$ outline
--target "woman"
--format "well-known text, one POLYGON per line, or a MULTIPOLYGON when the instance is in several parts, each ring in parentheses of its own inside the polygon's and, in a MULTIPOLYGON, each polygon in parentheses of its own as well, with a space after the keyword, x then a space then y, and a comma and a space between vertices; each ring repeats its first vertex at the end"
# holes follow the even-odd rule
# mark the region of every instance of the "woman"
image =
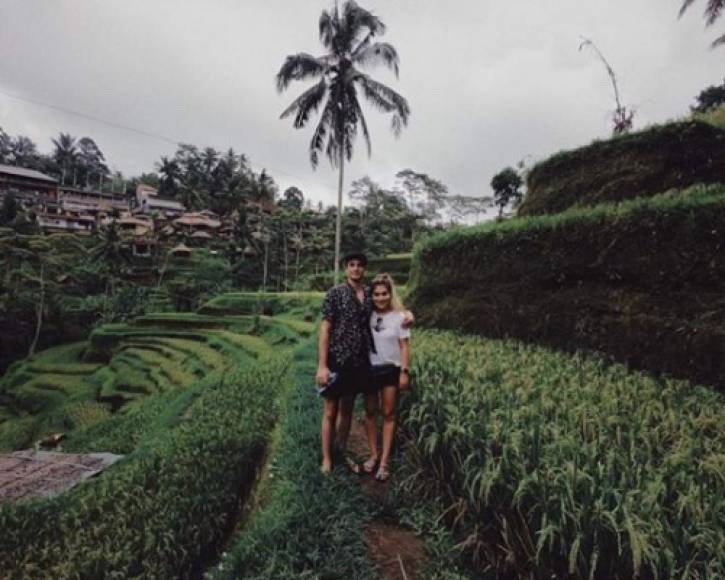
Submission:
POLYGON ((372 389, 366 394, 365 405, 366 414, 365 425, 370 452, 370 457, 363 465, 364 472, 371 474, 375 473, 375 480, 385 482, 390 476, 390 456, 396 431, 398 391, 409 388, 410 330, 401 326, 405 315, 392 279, 388 274, 379 274, 371 283, 372 298, 374 307, 370 320, 371 332, 375 349, 370 355, 372 370, 372 389), (382 453, 379 455, 376 423, 379 399, 382 403, 383 426, 382 453))

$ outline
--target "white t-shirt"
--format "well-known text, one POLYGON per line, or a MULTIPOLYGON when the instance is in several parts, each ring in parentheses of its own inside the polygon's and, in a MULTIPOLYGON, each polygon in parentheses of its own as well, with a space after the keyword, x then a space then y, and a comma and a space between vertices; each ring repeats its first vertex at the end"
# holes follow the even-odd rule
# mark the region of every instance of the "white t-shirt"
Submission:
POLYGON ((373 311, 370 321, 370 326, 376 351, 370 353, 370 360, 372 365, 394 364, 401 367, 401 357, 399 339, 410 338, 410 330, 402 327, 401 324, 404 319, 403 311, 391 311, 383 314, 373 311))

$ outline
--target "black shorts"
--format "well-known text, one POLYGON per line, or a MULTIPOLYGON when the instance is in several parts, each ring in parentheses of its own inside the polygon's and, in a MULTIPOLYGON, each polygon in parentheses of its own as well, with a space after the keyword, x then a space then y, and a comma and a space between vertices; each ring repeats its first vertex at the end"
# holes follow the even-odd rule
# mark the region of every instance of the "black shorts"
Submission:
POLYGON ((401 368, 391 364, 392 365, 386 365, 379 367, 372 367, 371 373, 372 375, 372 383, 374 390, 380 390, 385 387, 394 386, 399 386, 401 368))
POLYGON ((365 393, 370 391, 372 387, 372 381, 369 367, 363 367, 361 368, 348 368, 340 370, 331 369, 331 372, 338 374, 337 378, 333 385, 329 387, 323 394, 324 397, 340 397, 353 396, 359 393, 365 393))

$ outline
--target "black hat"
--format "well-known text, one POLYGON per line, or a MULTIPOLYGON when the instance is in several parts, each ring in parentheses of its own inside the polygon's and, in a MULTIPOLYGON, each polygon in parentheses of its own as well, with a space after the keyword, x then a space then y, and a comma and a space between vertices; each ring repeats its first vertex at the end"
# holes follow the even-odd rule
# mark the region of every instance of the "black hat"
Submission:
POLYGON ((364 253, 360 252, 350 252, 344 256, 342 261, 345 266, 352 260, 358 260, 362 262, 363 266, 367 266, 368 260, 364 253))

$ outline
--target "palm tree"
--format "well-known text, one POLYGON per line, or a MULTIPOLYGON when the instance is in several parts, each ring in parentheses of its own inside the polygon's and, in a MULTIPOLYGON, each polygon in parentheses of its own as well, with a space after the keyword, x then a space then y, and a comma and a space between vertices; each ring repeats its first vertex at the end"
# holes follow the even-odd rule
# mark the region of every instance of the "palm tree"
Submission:
MULTIPOLYGON (((711 26, 721 15, 725 7, 725 0, 707 0, 707 4, 704 14, 707 26, 711 26)), ((680 18, 687 10, 696 0, 684 0, 684 1, 680 10, 680 18)), ((722 35, 715 40, 712 44, 713 48, 720 45, 725 44, 725 35, 722 35)))
POLYGON ((174 159, 170 159, 166 156, 162 156, 159 162, 157 162, 156 167, 161 176, 159 188, 159 194, 172 197, 176 197, 182 177, 181 169, 178 162, 174 159))
POLYGON ((336 3, 333 11, 323 11, 319 21, 319 37, 328 54, 318 57, 305 53, 288 56, 276 76, 277 88, 280 93, 296 80, 320 79, 315 85, 303 93, 281 114, 282 119, 294 114, 294 128, 304 128, 312 114, 322 107, 322 112, 309 146, 311 163, 314 169, 323 150, 333 166, 339 167, 338 196, 335 242, 335 283, 339 277, 344 161, 352 158, 354 140, 360 127, 366 142, 369 156, 371 152, 370 137, 358 96, 359 90, 377 110, 392 114, 391 127, 396 137, 407 123, 410 112, 409 104, 400 94, 361 71, 360 67, 382 64, 390 68, 398 77, 399 61, 397 52, 391 44, 374 41, 377 36, 384 34, 385 26, 380 19, 351 0, 346 0, 341 12, 336 3))
POLYGON ((55 149, 53 156, 55 161, 62 168, 62 183, 65 184, 65 180, 66 174, 69 168, 75 168, 79 154, 76 145, 76 138, 67 133, 60 133, 58 139, 52 139, 55 149))

